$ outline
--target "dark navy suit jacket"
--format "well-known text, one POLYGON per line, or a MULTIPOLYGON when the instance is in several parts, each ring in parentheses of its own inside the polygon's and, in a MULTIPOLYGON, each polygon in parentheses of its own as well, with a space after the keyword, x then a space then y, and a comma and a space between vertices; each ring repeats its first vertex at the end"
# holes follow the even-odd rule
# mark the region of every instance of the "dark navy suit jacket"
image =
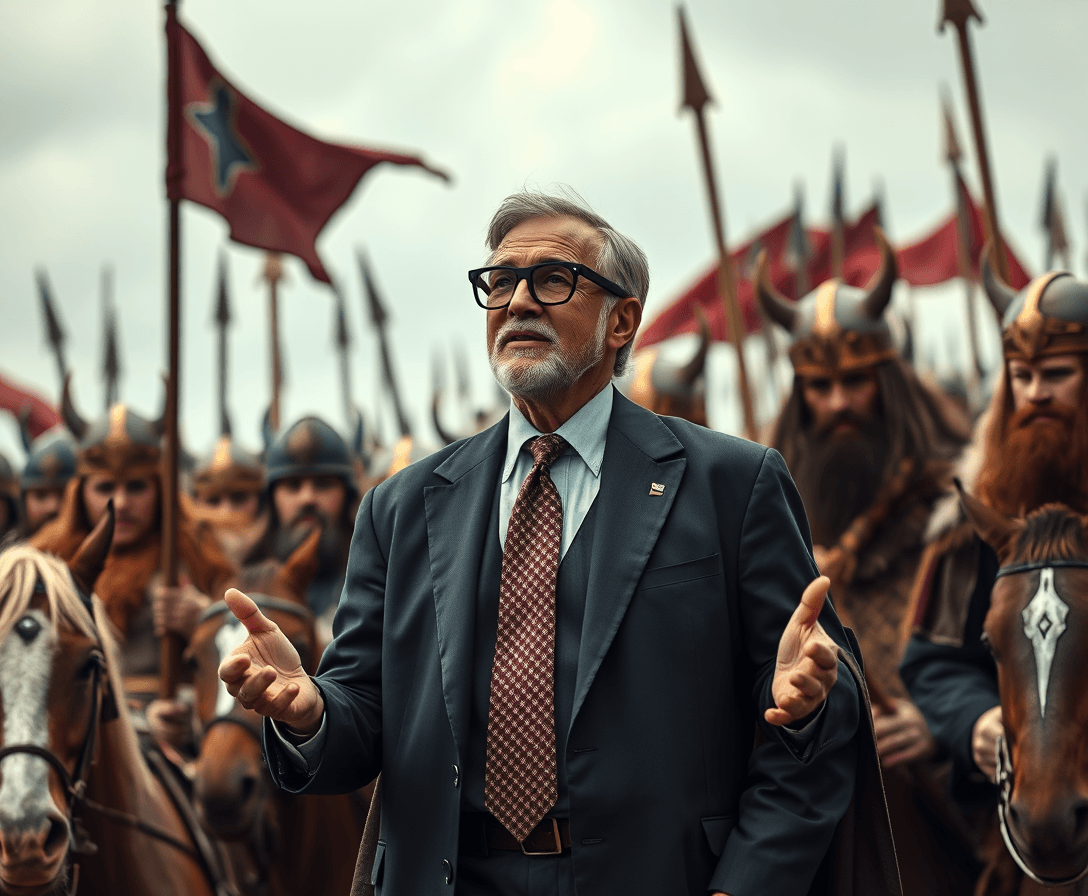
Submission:
MULTIPOLYGON (((583 894, 703 894, 719 888, 735 896, 796 896, 807 891, 853 791, 860 698, 844 666, 811 736, 798 743, 764 722, 779 637, 816 571, 803 507, 780 455, 762 446, 649 412, 616 395, 607 438, 567 752, 572 858, 577 888, 583 894), (664 486, 661 496, 650 495, 652 482, 664 486)), ((317 679, 326 701, 327 735, 323 754, 308 776, 298 772, 273 736, 265 738, 270 770, 280 787, 310 793, 349 791, 384 773, 381 836, 374 877, 385 896, 449 895, 456 876, 461 787, 472 687, 474 618, 483 540, 498 537, 487 526, 505 454, 507 420, 416 463, 368 493, 358 512, 344 591, 317 679)), ((845 634, 828 603, 820 621, 834 641, 848 650, 845 634)))

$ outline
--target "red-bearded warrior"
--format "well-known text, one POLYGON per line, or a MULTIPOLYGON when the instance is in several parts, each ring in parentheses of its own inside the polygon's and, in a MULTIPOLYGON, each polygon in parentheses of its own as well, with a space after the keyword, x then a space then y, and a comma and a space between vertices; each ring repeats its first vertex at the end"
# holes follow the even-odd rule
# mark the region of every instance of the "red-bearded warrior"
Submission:
POLYGON ((908 698, 897 669, 905 645, 911 586, 923 552, 925 527, 934 504, 950 485, 953 463, 968 438, 968 422, 922 384, 897 351, 885 315, 896 276, 895 256, 878 230, 883 267, 864 291, 830 280, 795 305, 776 292, 766 276, 765 260, 761 260, 756 291, 767 316, 789 329, 793 339, 790 351, 795 373, 792 392, 774 426, 770 444, 782 454, 793 475, 809 515, 816 558, 822 572, 831 578, 836 609, 860 640, 873 703, 878 746, 885 770, 889 802, 905 893, 957 893, 970 885, 971 872, 960 869, 965 854, 923 820, 934 811, 954 824, 959 821, 952 807, 927 806, 919 790, 938 791, 930 782, 936 746, 919 711, 908 698))
POLYGON ((192 478, 192 494, 196 516, 210 525, 227 555, 238 563, 259 538, 266 523, 263 504, 264 468, 259 459, 236 444, 230 434, 224 434, 219 439, 211 454, 198 463, 192 478))
MULTIPOLYGON (((181 505, 179 509, 179 550, 184 584, 174 589, 158 583, 162 549, 161 516, 161 425, 147 420, 123 405, 114 405, 105 419, 89 424, 74 409, 66 382, 62 399, 63 420, 78 441, 76 475, 68 484, 59 515, 30 540, 34 546, 68 561, 113 500, 116 517, 113 543, 95 590, 122 637, 127 691, 144 699, 158 692, 158 635, 170 630, 188 638, 203 609, 221 595, 222 584, 234 570, 207 533, 200 532, 181 505)), ((188 706, 170 701, 154 701, 147 712, 155 736, 177 745, 190 733, 188 706)))
MULTIPOLYGON (((1088 347, 1088 285, 1064 273, 1049 273, 1034 280, 1018 294, 995 277, 987 257, 982 265, 985 289, 1003 322, 1004 372, 979 433, 980 445, 971 465, 961 472, 966 487, 990 507, 1007 516, 1023 516, 1047 503, 1060 502, 1082 513, 1088 512, 1088 413, 1085 409, 1088 347)), ((984 811, 994 803, 995 744, 1002 727, 995 665, 980 637, 998 567, 995 552, 979 539, 954 503, 934 517, 929 547, 917 581, 916 629, 900 671, 939 745, 953 760, 953 793, 964 809, 984 811)))

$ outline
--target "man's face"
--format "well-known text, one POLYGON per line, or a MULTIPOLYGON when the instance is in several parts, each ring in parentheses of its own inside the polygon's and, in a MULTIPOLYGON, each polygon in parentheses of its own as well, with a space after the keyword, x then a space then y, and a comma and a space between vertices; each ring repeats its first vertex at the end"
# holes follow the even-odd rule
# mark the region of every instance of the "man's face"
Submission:
POLYGON ((154 527, 158 512, 158 479, 152 476, 123 477, 108 473, 92 473, 87 476, 82 486, 82 498, 89 523, 93 528, 105 513, 109 500, 113 498, 115 514, 115 526, 112 547, 122 549, 140 544, 154 527))
POLYGON ((806 376, 802 378, 802 395, 812 419, 812 428, 818 433, 834 437, 853 434, 876 416, 879 393, 879 384, 873 367, 854 371, 828 373, 824 376, 806 376))
POLYGON ((63 487, 54 487, 50 488, 28 488, 24 494, 24 502, 25 518, 28 534, 33 534, 46 523, 53 519, 59 514, 65 491, 63 487))
POLYGON ((232 491, 206 494, 201 494, 195 497, 195 503, 206 511, 211 518, 224 523, 232 523, 242 521, 251 522, 255 519, 259 505, 259 495, 255 492, 244 490, 234 490, 232 491))
MULTIPOLYGON (((610 380, 611 372, 602 369, 613 362, 606 350, 609 294, 584 278, 579 279, 574 297, 562 305, 540 305, 530 296, 527 282, 520 281, 508 308, 487 312, 487 337, 490 365, 501 386, 515 396, 563 394, 583 378, 610 380)), ((592 226, 571 217, 552 217, 526 221, 511 230, 495 253, 491 264, 523 267, 555 259, 594 266, 601 237, 592 226)))
POLYGON ((1044 357, 1032 362, 1015 359, 1008 360, 1008 372, 1013 401, 1014 411, 1018 414, 1028 408, 1034 408, 1033 422, 1045 423, 1054 419, 1045 412, 1054 406, 1071 410, 1077 408, 1084 383, 1084 365, 1080 355, 1066 354, 1044 357))
POLYGON ((275 482, 272 489, 272 499, 278 520, 282 526, 297 534, 319 523, 328 528, 338 524, 344 509, 347 493, 343 480, 336 476, 320 475, 316 476, 289 476, 275 482))

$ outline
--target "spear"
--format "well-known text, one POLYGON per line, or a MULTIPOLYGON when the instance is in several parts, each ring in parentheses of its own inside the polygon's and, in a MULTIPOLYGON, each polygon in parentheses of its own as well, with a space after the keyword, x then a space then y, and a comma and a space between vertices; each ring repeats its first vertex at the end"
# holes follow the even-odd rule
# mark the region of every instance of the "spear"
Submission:
POLYGON ((103 363, 102 370, 105 383, 105 404, 107 413, 119 400, 119 391, 118 384, 120 373, 116 314, 113 304, 113 281, 112 268, 104 265, 101 283, 104 324, 103 355, 103 363))
POLYGON ((1047 239, 1043 271, 1053 271, 1054 255, 1061 256, 1064 269, 1070 266, 1069 248, 1066 233, 1062 204, 1057 191, 1057 159, 1052 157, 1048 160, 1046 170, 1042 219, 1041 224, 1047 239))
POLYGON ((753 404, 743 350, 745 331, 737 297, 734 273, 726 247, 724 217, 719 200, 704 112, 705 107, 712 99, 699 71, 688 34, 682 5, 678 10, 683 65, 683 95, 681 109, 690 108, 694 114, 719 262, 718 269, 719 291, 737 360, 738 388, 743 411, 745 435, 751 439, 756 439, 757 429, 753 404))
POLYGON ((844 269, 845 257, 844 183, 843 185, 845 161, 844 152, 841 146, 835 149, 833 155, 832 180, 832 198, 831 211, 832 223, 831 246, 831 277, 842 279, 844 269))
POLYGON ((52 300, 52 292, 45 269, 40 267, 35 274, 40 297, 47 340, 52 349, 58 369, 60 383, 62 388, 67 375, 68 369, 64 353, 64 344, 66 336, 54 308, 52 300))
POLYGON ((970 109, 973 133, 985 200, 987 237, 992 246, 998 272, 1005 281, 1009 282, 1010 278, 1005 246, 999 224, 989 156, 982 115, 980 94, 977 82, 972 51, 967 23, 973 16, 981 25, 983 20, 971 0, 943 0, 944 6, 937 30, 942 33, 946 24, 951 23, 957 31, 960 60, 970 109))
POLYGON ((337 347, 340 359, 340 367, 341 387, 345 413, 345 418, 349 427, 353 425, 355 416, 351 385, 350 358, 350 334, 346 320, 346 312, 344 298, 339 286, 334 284, 333 288, 335 299, 334 341, 337 347))
POLYGON ((411 428, 403 406, 392 363, 386 330, 387 314, 376 289, 366 257, 361 249, 357 249, 357 258, 368 302, 371 319, 378 337, 384 379, 396 415, 401 436, 411 436, 411 428))
POLYGON ((280 402, 283 374, 278 316, 278 284, 284 277, 282 259, 279 253, 268 252, 266 256, 266 261, 261 277, 268 284, 269 304, 271 372, 272 378, 272 392, 269 413, 269 422, 274 434, 280 430, 280 402))
POLYGON ((221 250, 218 261, 218 279, 214 313, 214 320, 218 333, 218 372, 217 395, 221 435, 230 435, 231 426, 227 404, 228 352, 227 331, 231 321, 231 313, 229 304, 227 258, 221 250))
POLYGON ((972 390, 977 388, 983 374, 977 330, 974 295, 975 287, 972 262, 969 256, 970 235, 970 224, 967 206, 964 200, 960 162, 963 155, 956 133, 950 99, 947 90, 942 90, 941 99, 945 131, 945 157, 950 169, 957 213, 957 261, 959 275, 964 284, 972 374, 970 380, 972 390))
POLYGON ((799 300, 809 292, 808 267, 811 255, 811 245, 804 223, 803 209, 804 193, 802 184, 798 182, 795 186, 795 194, 794 211, 787 240, 785 262, 793 269, 795 277, 795 299, 799 300))

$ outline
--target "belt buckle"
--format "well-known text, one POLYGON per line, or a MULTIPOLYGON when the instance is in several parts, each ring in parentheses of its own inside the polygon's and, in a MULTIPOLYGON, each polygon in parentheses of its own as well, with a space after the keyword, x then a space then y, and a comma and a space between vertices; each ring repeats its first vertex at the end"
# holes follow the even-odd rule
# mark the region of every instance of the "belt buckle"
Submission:
POLYGON ((536 851, 531 851, 527 849, 523 841, 519 844, 523 853, 528 856, 536 856, 561 855, 563 850, 558 822, 554 817, 546 817, 546 820, 551 822, 552 833, 554 840, 554 849, 548 849, 536 851))

